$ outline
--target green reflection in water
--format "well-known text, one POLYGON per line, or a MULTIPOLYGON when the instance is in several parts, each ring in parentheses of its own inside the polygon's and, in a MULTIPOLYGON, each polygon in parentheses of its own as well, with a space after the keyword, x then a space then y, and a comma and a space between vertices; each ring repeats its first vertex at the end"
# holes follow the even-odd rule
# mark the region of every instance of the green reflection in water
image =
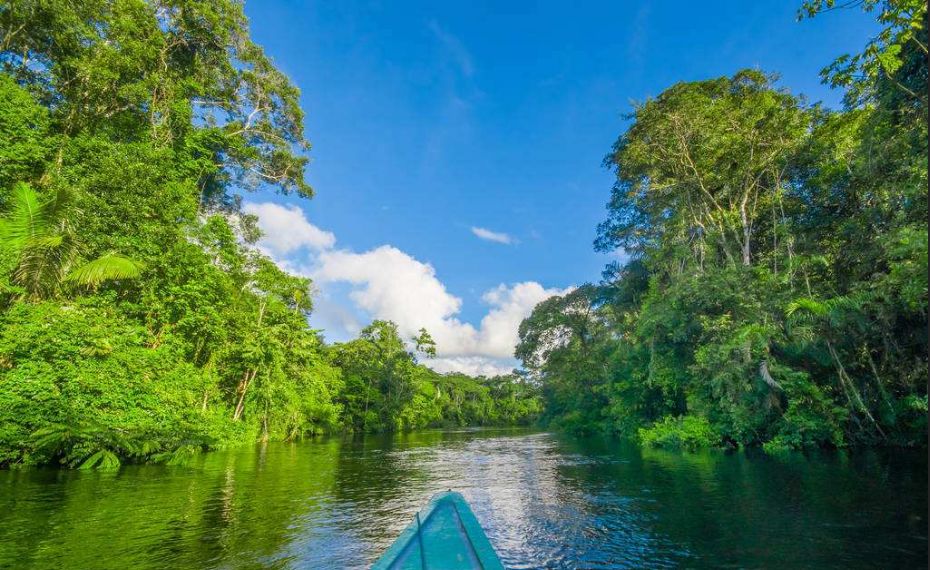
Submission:
POLYGON ((388 545, 432 494, 451 487, 465 494, 508 568, 568 567, 926 567, 927 465, 923 453, 876 451, 771 457, 755 453, 681 453, 641 449, 610 439, 574 439, 523 430, 457 430, 258 446, 208 454, 189 467, 132 466, 115 473, 40 470, 0 472, 0 568, 306 568, 365 567, 388 545))

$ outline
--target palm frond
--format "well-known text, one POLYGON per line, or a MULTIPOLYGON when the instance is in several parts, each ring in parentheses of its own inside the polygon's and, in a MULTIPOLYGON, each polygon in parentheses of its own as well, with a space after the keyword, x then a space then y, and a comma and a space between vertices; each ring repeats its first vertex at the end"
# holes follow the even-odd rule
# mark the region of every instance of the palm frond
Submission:
POLYGON ((113 253, 109 253, 71 270, 65 277, 65 281, 88 287, 95 287, 108 280, 114 280, 133 279, 138 277, 144 268, 142 263, 113 253))
POLYGON ((66 236, 59 233, 50 234, 38 235, 28 239, 26 242, 26 247, 43 248, 47 249, 60 247, 65 244, 66 236))
POLYGON ((786 309, 786 316, 791 317, 798 313, 808 313, 815 316, 823 316, 829 312, 829 307, 825 304, 814 299, 805 297, 799 298, 789 303, 786 309))
POLYGON ((58 234, 47 238, 30 240, 29 244, 21 250, 19 262, 13 273, 13 280, 24 288, 32 298, 45 298, 53 296, 64 276, 65 268, 69 267, 77 257, 77 244, 70 236, 58 234))
POLYGON ((831 322, 840 320, 844 315, 861 313, 873 299, 874 295, 869 292, 857 292, 852 294, 833 297, 822 301, 807 297, 799 298, 789 303, 785 311, 788 318, 797 317, 803 314, 820 318, 827 317, 831 322))
POLYGON ((64 219, 67 215, 71 215, 81 212, 75 207, 76 199, 76 195, 74 190, 67 186, 61 186, 54 190, 54 194, 43 204, 43 212, 47 219, 54 220, 64 219))
POLYGON ((28 184, 20 183, 13 188, 12 207, 0 224, 0 244, 6 247, 18 250, 25 246, 28 240, 44 235, 49 229, 53 220, 52 212, 50 207, 51 201, 42 201, 34 190, 28 184))
POLYGON ((13 281, 25 290, 24 296, 36 299, 54 296, 67 270, 78 256, 79 245, 75 235, 68 223, 66 216, 74 199, 73 191, 67 188, 59 188, 51 197, 42 197, 27 184, 21 183, 15 186, 12 193, 11 208, 0 220, 0 246, 13 251, 19 258, 13 273, 13 281))

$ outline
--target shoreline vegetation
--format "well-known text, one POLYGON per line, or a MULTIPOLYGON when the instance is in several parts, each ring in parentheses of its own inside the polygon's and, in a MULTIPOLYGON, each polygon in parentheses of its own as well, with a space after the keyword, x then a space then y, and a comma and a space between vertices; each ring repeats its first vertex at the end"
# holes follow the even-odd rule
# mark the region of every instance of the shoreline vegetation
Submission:
MULTIPOLYGON (((0 466, 54 465, 112 470, 127 462, 181 462, 202 451, 238 443, 297 439, 322 433, 403 431, 429 427, 539 425, 576 433, 610 433, 662 447, 761 446, 768 451, 854 445, 926 445, 927 384, 927 15, 922 1, 890 0, 862 2, 882 23, 882 32, 858 55, 842 57, 824 71, 824 79, 846 92, 846 109, 832 112, 789 93, 770 74, 748 69, 728 77, 677 84, 635 108, 630 125, 603 162, 617 173, 606 220, 597 229, 596 250, 622 253, 623 262, 608 266, 601 281, 545 301, 519 326, 522 372, 490 378, 437 373, 423 364, 437 352, 428 330, 406 339, 393 322, 376 320, 351 341, 327 345, 306 320, 313 308, 310 279, 289 274, 259 252, 257 218, 241 211, 243 196, 259 188, 309 199, 315 193, 304 180, 308 151, 298 90, 250 38, 241 3, 234 0, 157 2, 28 0, 0 5, 0 466)), ((799 13, 809 18, 834 8, 833 0, 808 0, 799 13)))
POLYGON ((679 448, 760 446, 768 452, 854 445, 926 446, 927 438, 927 12, 925 3, 907 0, 875 0, 844 5, 828 0, 808 0, 799 9, 799 19, 838 9, 863 9, 875 15, 882 29, 860 54, 842 56, 822 71, 823 80, 846 94, 844 110, 829 110, 779 88, 775 75, 747 69, 728 77, 677 84, 633 108, 629 126, 603 161, 616 175, 606 220, 597 227, 596 250, 623 254, 624 261, 607 266, 602 281, 542 302, 522 324, 517 354, 530 376, 542 386, 544 423, 579 433, 606 431, 631 436, 650 446, 679 448))
POLYGON ((261 236, 254 217, 240 211, 243 194, 261 188, 310 199, 314 193, 304 180, 309 144, 304 135, 298 90, 250 39, 242 4, 233 0, 183 0, 171 3, 98 0, 80 2, 28 0, 0 5, 0 395, 0 466, 41 465, 112 469, 125 462, 179 462, 206 449, 263 440, 291 440, 325 432, 374 432, 445 426, 526 424, 539 414, 535 388, 516 375, 486 378, 436 373, 419 362, 435 354, 435 345, 426 330, 413 339, 402 338, 393 322, 374 321, 353 341, 329 345, 306 322, 312 307, 310 280, 286 273, 253 246, 261 236))

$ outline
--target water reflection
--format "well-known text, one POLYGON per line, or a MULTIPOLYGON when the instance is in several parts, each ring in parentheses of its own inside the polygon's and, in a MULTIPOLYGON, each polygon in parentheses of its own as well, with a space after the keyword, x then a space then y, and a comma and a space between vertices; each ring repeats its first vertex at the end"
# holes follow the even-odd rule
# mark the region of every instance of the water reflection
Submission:
POLYGON ((685 454, 643 450, 608 439, 578 440, 518 430, 460 430, 261 446, 209 454, 191 467, 135 466, 111 474, 47 470, 0 472, 0 568, 364 568, 387 546, 433 493, 450 488, 464 492, 508 568, 695 567, 926 567, 927 465, 923 453, 878 452, 796 455, 774 458, 758 454, 685 454))

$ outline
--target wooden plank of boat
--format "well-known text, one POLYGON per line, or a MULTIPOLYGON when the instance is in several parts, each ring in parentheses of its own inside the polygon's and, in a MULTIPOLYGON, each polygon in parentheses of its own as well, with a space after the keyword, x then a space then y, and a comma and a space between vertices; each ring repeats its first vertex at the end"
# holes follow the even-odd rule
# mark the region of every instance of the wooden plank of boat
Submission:
POLYGON ((489 570, 503 570, 503 566, 472 511, 462 495, 456 492, 449 491, 435 495, 426 507, 419 512, 411 523, 375 563, 371 570, 417 569, 470 570, 474 569, 489 570))

